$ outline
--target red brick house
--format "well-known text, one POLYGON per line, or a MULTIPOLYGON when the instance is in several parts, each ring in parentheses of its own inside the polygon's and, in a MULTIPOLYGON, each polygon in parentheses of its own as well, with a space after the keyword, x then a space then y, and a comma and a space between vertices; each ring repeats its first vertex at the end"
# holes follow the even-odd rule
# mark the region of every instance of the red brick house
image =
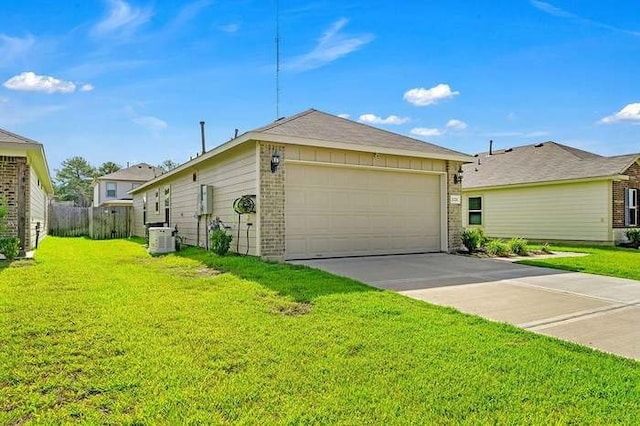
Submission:
POLYGON ((18 237, 23 251, 27 251, 35 248, 37 238, 42 239, 47 230, 47 210, 48 202, 53 194, 53 185, 50 176, 43 145, 32 140, 4 130, 0 129, 0 202, 8 204, 7 230, 3 236, 10 237, 18 237))

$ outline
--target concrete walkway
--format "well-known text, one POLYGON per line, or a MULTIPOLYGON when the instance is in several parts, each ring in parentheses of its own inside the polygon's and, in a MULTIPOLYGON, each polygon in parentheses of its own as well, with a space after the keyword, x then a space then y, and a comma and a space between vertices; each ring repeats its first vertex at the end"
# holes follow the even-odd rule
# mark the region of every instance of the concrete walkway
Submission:
POLYGON ((496 321, 507 322, 532 331, 553 336, 631 358, 640 359, 640 281, 608 277, 520 265, 493 259, 481 259, 443 254, 422 254, 418 255, 385 256, 297 261, 291 263, 306 265, 358 280, 379 288, 394 290, 410 297, 452 307, 496 321))

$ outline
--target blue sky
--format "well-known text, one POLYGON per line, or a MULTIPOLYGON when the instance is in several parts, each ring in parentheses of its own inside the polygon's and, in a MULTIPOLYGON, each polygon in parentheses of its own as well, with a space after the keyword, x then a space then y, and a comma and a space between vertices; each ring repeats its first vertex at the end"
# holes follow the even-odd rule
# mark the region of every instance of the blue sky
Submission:
MULTIPOLYGON (((417 1, 307 1, 279 0, 281 45, 280 116, 288 116, 312 107, 471 154, 486 150, 490 138, 499 149, 546 140, 553 140, 606 155, 640 152, 640 4, 635 0, 589 1, 569 0, 417 1)), ((275 120, 275 0, 196 1, 88 0, 80 2, 24 1, 3 3, 0 34, 0 127, 44 142, 52 173, 66 157, 81 155, 97 166, 104 161, 159 163, 167 158, 181 163, 199 151, 199 120, 206 120, 208 148, 232 138, 235 127, 243 132, 275 120)))

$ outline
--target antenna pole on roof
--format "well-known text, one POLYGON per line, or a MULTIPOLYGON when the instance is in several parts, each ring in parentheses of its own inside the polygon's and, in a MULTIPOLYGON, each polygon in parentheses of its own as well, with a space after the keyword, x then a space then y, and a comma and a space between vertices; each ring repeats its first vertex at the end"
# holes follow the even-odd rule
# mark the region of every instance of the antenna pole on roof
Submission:
POLYGON ((276 17, 275 28, 276 67, 276 94, 276 121, 280 116, 279 110, 280 96, 280 86, 279 82, 280 66, 280 41, 279 8, 279 0, 275 0, 275 13, 276 17))
POLYGON ((493 140, 490 140, 489 143, 489 155, 492 155, 493 154, 492 150, 493 144, 493 140))
POLYGON ((206 150, 205 141, 205 123, 204 121, 200 121, 201 135, 202 154, 205 154, 206 150))

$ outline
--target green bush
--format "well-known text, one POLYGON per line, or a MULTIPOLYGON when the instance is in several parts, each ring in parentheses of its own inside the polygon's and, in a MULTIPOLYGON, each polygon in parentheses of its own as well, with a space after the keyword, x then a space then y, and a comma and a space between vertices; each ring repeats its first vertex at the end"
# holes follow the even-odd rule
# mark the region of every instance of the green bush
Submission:
POLYGON ((461 236, 462 244, 466 247, 469 252, 474 252, 478 250, 483 247, 486 243, 487 239, 485 236, 482 228, 465 228, 461 236))
POLYGON ((552 251, 548 242, 546 242, 541 245, 541 249, 540 249, 543 253, 547 254, 551 254, 552 252, 552 251))
POLYGON ((494 239, 496 240, 491 240, 487 243, 486 247, 486 251, 488 255, 494 256, 505 257, 510 254, 509 244, 500 239, 494 239))
POLYGON ((626 231, 626 235, 632 245, 633 244, 636 248, 640 248, 640 229, 631 229, 626 231))
POLYGON ((8 260, 12 260, 16 258, 20 251, 20 242, 18 238, 12 237, 7 238, 0 238, 0 253, 4 255, 8 260))
POLYGON ((232 235, 227 234, 224 230, 220 229, 215 229, 211 234, 211 250, 218 255, 223 256, 227 254, 229 250, 231 242, 233 238, 232 235))
POLYGON ((525 239, 516 237, 511 239, 508 243, 509 248, 510 252, 519 256, 528 256, 529 252, 528 247, 528 241, 525 239))

